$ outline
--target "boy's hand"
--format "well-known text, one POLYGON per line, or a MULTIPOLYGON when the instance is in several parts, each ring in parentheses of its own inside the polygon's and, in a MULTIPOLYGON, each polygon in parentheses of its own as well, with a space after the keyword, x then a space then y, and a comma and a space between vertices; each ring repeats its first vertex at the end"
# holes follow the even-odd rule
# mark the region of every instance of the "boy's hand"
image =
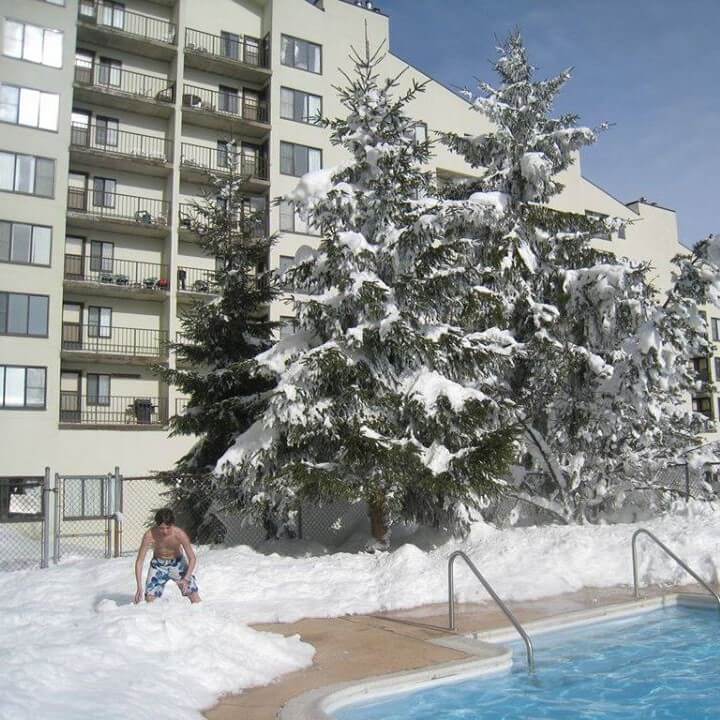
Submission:
POLYGON ((189 580, 186 576, 185 578, 183 578, 179 581, 178 585, 181 591, 184 595, 187 591, 189 584, 189 580))
POLYGON ((135 604, 139 604, 141 601, 143 597, 143 593, 141 589, 138 589, 135 594, 134 601, 135 604))

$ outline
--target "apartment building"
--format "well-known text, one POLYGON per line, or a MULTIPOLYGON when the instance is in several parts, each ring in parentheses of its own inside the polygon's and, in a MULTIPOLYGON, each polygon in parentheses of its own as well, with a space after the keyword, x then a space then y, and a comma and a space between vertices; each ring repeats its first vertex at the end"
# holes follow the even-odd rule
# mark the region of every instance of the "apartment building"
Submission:
MULTIPOLYGON (((223 173, 232 157, 241 169, 248 206, 264 214, 266 231, 280 236, 267 261, 272 269, 288 266, 319 243, 288 205, 274 205, 271 200, 292 190, 302 173, 338 163, 343 157, 312 119, 318 110, 329 117, 343 112, 332 86, 342 83, 340 69, 349 69, 348 49, 363 46, 366 30, 372 44, 389 43, 388 17, 368 4, 333 0, 49 0, 0 1, 0 414, 0 476, 39 475, 46 464, 68 473, 105 473, 118 464, 128 476, 170 467, 192 444, 191 438, 168 438, 168 417, 181 410, 185 400, 152 373, 152 364, 177 362, 166 343, 179 334, 179 316, 188 303, 214 297, 214 260, 203 255, 188 229, 192 201, 200 195, 208 172, 223 173)), ((622 236, 597 239, 626 256, 654 260, 660 286, 667 280, 670 259, 679 249, 674 213, 643 201, 623 204, 581 176, 579 162, 565 174, 566 190, 554 201, 559 208, 625 217, 631 222, 622 236)), ((462 99, 432 80, 411 110, 427 129, 478 134, 484 121, 462 99)), ((439 147, 434 162, 437 175, 451 177, 473 173, 463 161, 439 147)), ((291 320, 292 305, 281 301, 268 308, 272 320, 291 320)), ((385 73, 398 73, 406 63, 389 53, 385 73)), ((429 78, 413 67, 404 80, 429 78)))

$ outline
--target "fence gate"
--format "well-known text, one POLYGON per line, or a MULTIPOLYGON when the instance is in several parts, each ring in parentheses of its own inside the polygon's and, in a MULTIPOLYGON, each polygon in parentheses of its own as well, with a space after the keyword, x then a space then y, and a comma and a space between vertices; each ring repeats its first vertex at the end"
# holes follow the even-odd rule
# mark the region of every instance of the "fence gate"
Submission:
POLYGON ((118 555, 118 513, 121 479, 117 467, 115 472, 104 475, 55 475, 56 500, 55 511, 55 527, 53 556, 56 563, 64 555, 87 557, 102 557, 109 558, 118 555))

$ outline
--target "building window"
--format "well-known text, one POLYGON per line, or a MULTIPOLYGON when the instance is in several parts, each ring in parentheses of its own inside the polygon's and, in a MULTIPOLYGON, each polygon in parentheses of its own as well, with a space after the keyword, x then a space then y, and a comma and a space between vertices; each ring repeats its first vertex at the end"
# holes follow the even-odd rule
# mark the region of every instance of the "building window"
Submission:
POLYGON ((692 399, 693 411, 705 415, 707 418, 712 419, 712 410, 711 399, 708 397, 696 397, 692 399))
POLYGON ((51 244, 51 237, 52 231, 50 227, 31 225, 0 220, 0 262, 50 266, 51 244))
POLYGON ((0 121, 15 124, 42 129, 56 131, 58 126, 59 95, 26 88, 2 84, 0 88, 0 121))
POLYGON ((40 367, 6 366, 0 366, 0 407, 9 408, 44 409, 46 405, 46 367, 40 367))
POLYGON ((720 358, 716 357, 715 359, 714 357, 714 381, 719 382, 720 382, 720 358))
POLYGON ((116 182, 114 179, 99 177, 93 178, 93 205, 96 207, 115 208, 116 182))
POLYGON ((0 151, 0 190, 30 194, 45 197, 53 197, 54 191, 54 160, 4 151, 0 151))
POLYGON ((103 0, 98 9, 98 23, 107 26, 120 30, 124 30, 125 9, 124 5, 118 2, 114 2, 111 0, 103 0))
POLYGON ((280 320, 281 324, 279 330, 279 336, 281 339, 289 336, 294 334, 295 330, 294 326, 295 318, 294 316, 280 316, 280 320))
POLYGON ((114 243, 110 242, 96 241, 92 240, 90 247, 90 270, 96 272, 113 272, 114 250, 114 243))
POLYGON ((119 122, 118 119, 101 116, 97 116, 95 122, 95 141, 97 145, 109 147, 117 147, 118 141, 119 122))
POLYGON ((62 31, 44 28, 30 24, 4 19, 3 42, 3 54, 7 56, 58 68, 62 67, 62 55, 63 35, 62 31))
POLYGON ((87 378, 87 402, 88 406, 110 406, 110 392, 111 376, 107 374, 98 374, 88 373, 87 378))
POLYGON ((121 87, 121 75, 122 63, 117 60, 104 57, 101 57, 97 66, 96 80, 97 84, 117 87, 121 87))
POLYGON ((239 92, 238 88, 223 85, 219 85, 219 96, 218 109, 222 112, 234 114, 238 114, 239 110, 239 92))
POLYGON ((322 113, 322 97, 293 89, 281 87, 281 103, 280 112, 281 118, 288 119, 310 124, 316 124, 317 119, 322 113))
POLYGON ((229 141, 217 141, 217 166, 220 168, 231 168, 233 164, 233 160, 236 154, 234 142, 229 141))
POLYGON ((49 297, 44 295, 35 295, 19 293, 0 292, 0 335, 12 335, 42 337, 48 337, 48 317, 49 297))
POLYGON ((320 45, 283 34, 281 37, 281 62, 283 65, 312 72, 318 74, 322 74, 322 63, 321 59, 322 49, 320 45))
POLYGON ((422 143, 426 142, 428 138, 427 124, 423 122, 417 122, 414 127, 416 141, 422 143))
POLYGON ((299 177, 310 171, 315 171, 321 169, 322 165, 322 151, 319 149, 287 142, 280 142, 280 173, 299 177))
POLYGON ((282 231, 299 233, 313 235, 319 235, 318 231, 298 214, 295 210, 294 202, 284 199, 280 201, 280 230, 282 231))
POLYGON ((711 332, 713 341, 720 341, 720 318, 711 318, 711 332))
POLYGON ((110 338, 112 333, 112 309, 108 307, 102 307, 88 306, 88 336, 96 338, 110 338))
POLYGON ((221 39, 221 43, 222 55, 225 57, 236 60, 240 59, 240 38, 237 34, 224 31, 221 31, 220 35, 221 39))
POLYGON ((699 358, 694 358, 692 361, 696 377, 696 380, 707 382, 709 379, 709 365, 707 357, 701 357, 699 358))

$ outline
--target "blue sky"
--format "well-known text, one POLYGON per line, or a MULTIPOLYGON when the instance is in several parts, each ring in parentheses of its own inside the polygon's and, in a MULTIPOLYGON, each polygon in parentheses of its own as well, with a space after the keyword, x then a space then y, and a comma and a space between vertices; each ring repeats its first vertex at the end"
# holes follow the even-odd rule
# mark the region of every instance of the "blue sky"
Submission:
POLYGON ((416 0, 376 0, 375 4, 390 16, 391 51, 447 85, 475 89, 477 77, 495 84, 496 77, 491 67, 497 42, 518 26, 540 79, 572 66, 573 78, 559 95, 556 110, 580 114, 580 123, 596 128, 603 120, 614 124, 583 156, 583 174, 625 203, 643 196, 677 212, 681 242, 690 245, 720 228, 720 0, 416 0))

